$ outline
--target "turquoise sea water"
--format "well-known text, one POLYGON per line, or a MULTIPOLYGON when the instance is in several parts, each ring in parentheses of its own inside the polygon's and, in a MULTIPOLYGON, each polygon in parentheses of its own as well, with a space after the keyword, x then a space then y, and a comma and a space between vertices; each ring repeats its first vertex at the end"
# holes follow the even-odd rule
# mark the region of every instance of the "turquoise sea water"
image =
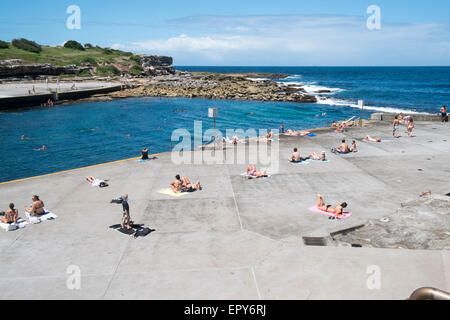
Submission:
POLYGON ((223 68, 177 67, 181 70, 229 72, 269 72, 289 73, 291 77, 281 81, 306 85, 311 94, 328 87, 333 93, 322 96, 321 104, 308 104, 212 100, 200 99, 135 98, 106 102, 87 103, 0 113, 0 141, 2 148, 0 156, 0 182, 138 156, 142 147, 147 147, 151 153, 170 151, 170 141, 173 130, 181 128, 193 132, 194 121, 203 121, 203 131, 213 127, 213 121, 208 118, 208 107, 220 108, 216 127, 225 133, 225 129, 277 129, 283 123, 285 128, 303 129, 323 126, 333 121, 360 115, 360 110, 356 107, 357 99, 365 99, 370 108, 363 113, 366 119, 373 112, 399 110, 419 112, 437 112, 442 104, 448 104, 450 93, 449 83, 450 68, 401 68, 385 71, 380 68, 358 68, 264 68, 223 68), (46 144, 47 151, 34 151, 46 144))

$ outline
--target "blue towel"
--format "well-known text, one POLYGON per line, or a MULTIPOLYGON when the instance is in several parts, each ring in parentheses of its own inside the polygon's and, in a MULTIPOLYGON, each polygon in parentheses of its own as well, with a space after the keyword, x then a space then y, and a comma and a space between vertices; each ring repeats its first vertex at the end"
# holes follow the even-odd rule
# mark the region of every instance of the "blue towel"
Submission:
POLYGON ((315 137, 318 135, 311 133, 308 135, 306 136, 308 137, 315 137))

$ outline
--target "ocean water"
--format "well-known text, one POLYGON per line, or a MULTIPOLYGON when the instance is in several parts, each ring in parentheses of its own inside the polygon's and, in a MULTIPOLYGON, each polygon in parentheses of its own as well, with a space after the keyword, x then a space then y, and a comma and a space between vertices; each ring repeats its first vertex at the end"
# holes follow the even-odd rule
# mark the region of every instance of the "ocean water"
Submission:
MULTIPOLYGON (((172 132, 177 129, 184 129, 190 132, 193 139, 194 121, 202 121, 203 132, 213 127, 213 121, 208 116, 208 108, 215 107, 219 109, 217 128, 225 134, 227 129, 277 129, 283 123, 286 129, 303 129, 324 126, 336 120, 347 119, 361 114, 356 104, 358 99, 364 99, 369 107, 365 107, 364 117, 369 118, 371 113, 380 111, 427 112, 437 113, 443 104, 448 104, 450 93, 450 68, 310 68, 176 67, 180 70, 226 72, 253 72, 288 73, 290 78, 276 81, 300 85, 307 85, 306 89, 323 101, 317 104, 306 104, 248 101, 239 101, 174 98, 134 98, 105 102, 97 102, 4 112, 0 113, 0 141, 2 148, 0 155, 0 182, 139 156, 141 148, 147 147, 151 153, 170 151, 172 132), (330 94, 320 95, 316 92, 322 89, 331 90, 330 94), (44 145, 48 147, 46 151, 37 151, 44 145)), ((207 143, 210 138, 206 137, 203 142, 207 143)))

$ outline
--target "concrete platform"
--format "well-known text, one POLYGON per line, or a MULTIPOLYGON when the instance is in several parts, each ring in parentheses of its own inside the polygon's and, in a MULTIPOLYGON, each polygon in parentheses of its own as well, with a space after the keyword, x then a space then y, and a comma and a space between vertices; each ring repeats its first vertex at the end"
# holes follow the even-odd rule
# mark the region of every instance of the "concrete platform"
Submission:
MULTIPOLYGON (((303 237, 329 238, 330 234, 361 225, 372 219, 392 214, 404 202, 417 199, 422 191, 431 189, 434 195, 449 193, 450 165, 450 127, 439 123, 417 122, 414 138, 408 138, 401 127, 403 138, 391 138, 391 124, 377 123, 342 134, 324 132, 313 138, 282 136, 279 146, 280 169, 270 179, 244 180, 240 175, 245 169, 245 164, 211 165, 174 165, 169 154, 160 155, 158 160, 142 163, 132 160, 0 185, 0 207, 3 211, 13 201, 23 214, 23 205, 29 205, 33 194, 38 194, 45 203, 60 218, 11 232, 0 231, 0 299, 339 299, 406 299, 417 287, 428 286, 450 291, 450 252, 443 250, 406 250, 340 247, 330 245, 318 247, 305 245, 303 237), (286 162, 293 148, 298 147, 303 155, 336 147, 342 138, 357 140, 359 152, 349 155, 337 156, 328 152, 330 163, 293 164, 286 162), (121 205, 109 204, 110 200, 124 193, 129 193, 132 220, 157 230, 144 238, 132 238, 108 228, 121 220, 121 205), (328 203, 348 202, 353 216, 343 221, 328 220, 326 216, 308 211, 316 202, 316 192, 323 194, 328 203), (178 173, 203 183, 203 191, 176 197, 159 193, 178 173), (69 278, 67 268, 72 265, 79 267, 81 274, 80 290, 69 290, 66 284, 69 278), (110 187, 102 189, 92 187, 83 179, 90 175, 109 180, 110 187), (367 134, 392 141, 380 143, 364 143, 360 141, 367 134)), ((237 148, 249 148, 245 144, 237 148)))

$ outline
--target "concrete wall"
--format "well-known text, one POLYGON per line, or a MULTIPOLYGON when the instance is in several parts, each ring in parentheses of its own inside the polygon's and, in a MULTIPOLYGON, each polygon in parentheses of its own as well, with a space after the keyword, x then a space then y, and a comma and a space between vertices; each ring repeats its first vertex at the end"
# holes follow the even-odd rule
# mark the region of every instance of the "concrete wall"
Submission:
MULTIPOLYGON (((436 115, 432 114, 414 114, 410 116, 415 120, 413 121, 441 121, 441 116, 437 114, 436 115)), ((398 114, 384 113, 375 113, 371 115, 371 120, 388 121, 393 121, 395 117, 398 114)))
POLYGON ((0 98, 0 110, 9 110, 21 108, 25 107, 38 106, 42 104, 47 104, 48 99, 52 99, 53 101, 70 100, 75 100, 85 98, 96 94, 100 94, 112 92, 122 90, 122 85, 113 86, 104 88, 102 88, 70 91, 68 92, 51 93, 31 95, 14 97, 0 98))

